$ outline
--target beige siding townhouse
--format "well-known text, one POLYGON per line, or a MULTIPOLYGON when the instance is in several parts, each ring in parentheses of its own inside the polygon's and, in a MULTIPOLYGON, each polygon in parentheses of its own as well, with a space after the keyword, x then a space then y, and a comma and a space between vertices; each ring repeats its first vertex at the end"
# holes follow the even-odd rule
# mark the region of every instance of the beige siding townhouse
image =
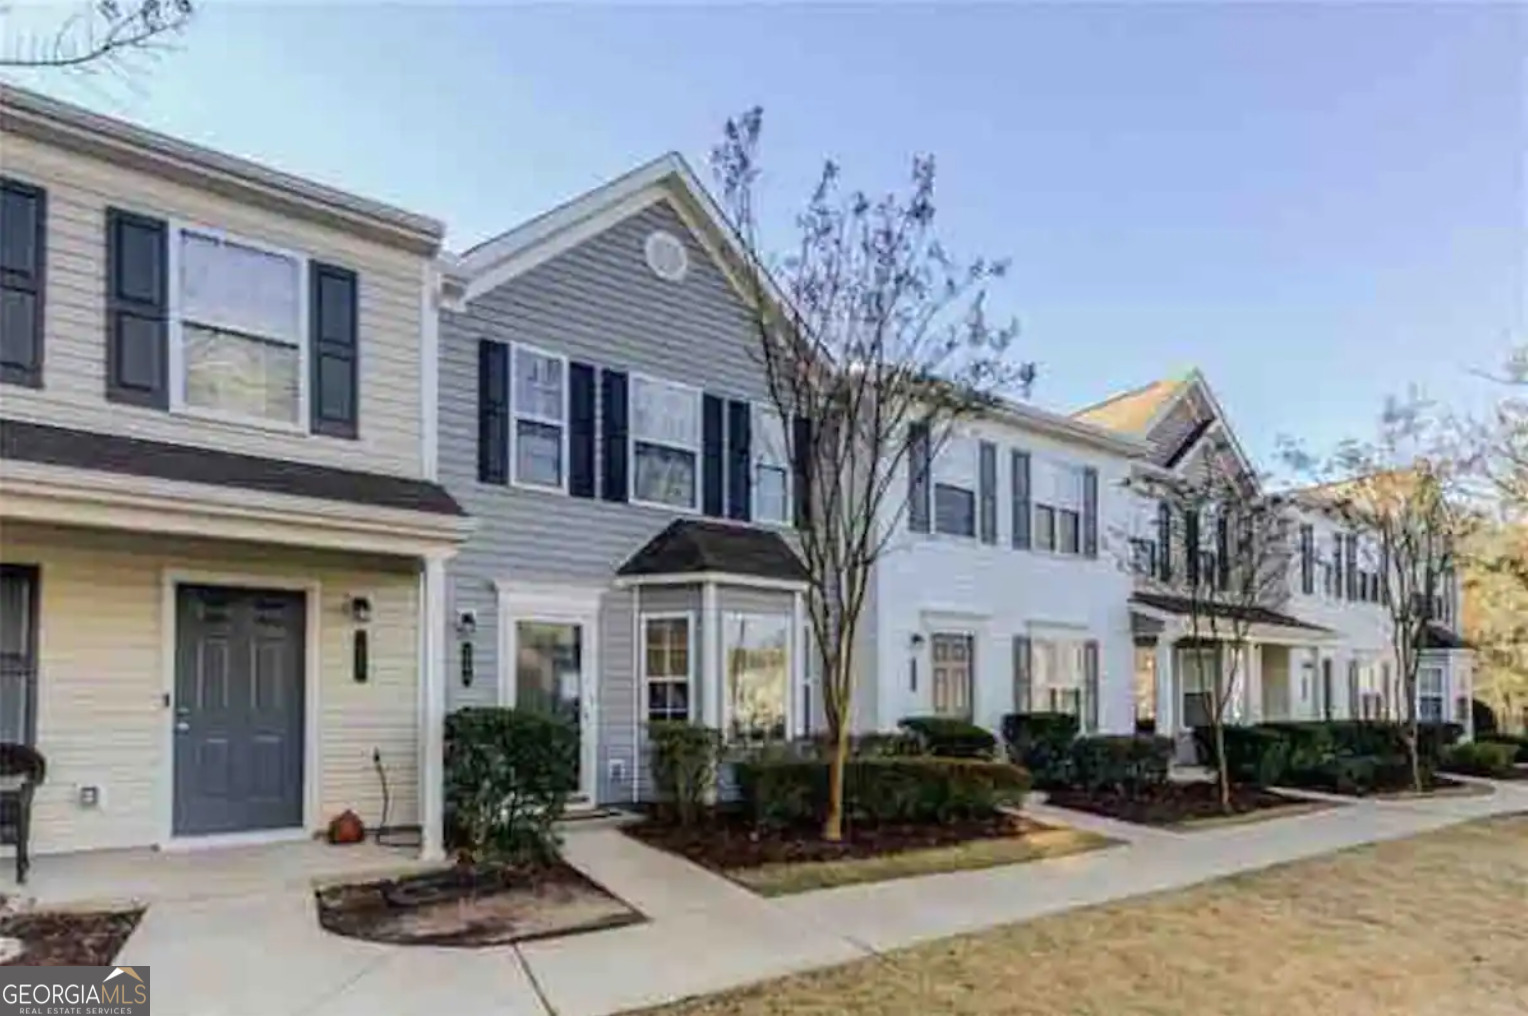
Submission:
POLYGON ((170 848, 308 836, 347 808, 371 825, 422 826, 425 853, 440 851, 440 720, 444 707, 444 564, 470 528, 462 509, 434 480, 435 316, 431 297, 441 224, 6 86, 0 100, 0 741, 32 742, 49 764, 34 810, 34 853, 154 846, 170 848))

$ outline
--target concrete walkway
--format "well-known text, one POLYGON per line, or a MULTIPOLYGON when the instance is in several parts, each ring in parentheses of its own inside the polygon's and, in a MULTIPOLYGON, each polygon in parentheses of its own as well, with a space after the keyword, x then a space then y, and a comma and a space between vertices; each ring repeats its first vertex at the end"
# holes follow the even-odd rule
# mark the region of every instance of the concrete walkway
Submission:
POLYGON ((1035 817, 1116 834, 1129 842, 1118 848, 1008 867, 854 886, 767 901, 688 863, 638 844, 612 828, 579 828, 566 834, 567 859, 648 917, 647 924, 500 949, 459 950, 373 945, 329 935, 318 928, 311 891, 293 889, 213 899, 176 899, 153 904, 118 961, 153 967, 157 1016, 384 1016, 439 1012, 462 1016, 598 1016, 724 989, 939 938, 1082 906, 1172 888, 1374 841, 1403 837, 1486 815, 1528 810, 1528 786, 1499 784, 1492 796, 1358 803, 1290 817, 1183 834, 1141 829, 1037 805, 1035 817))

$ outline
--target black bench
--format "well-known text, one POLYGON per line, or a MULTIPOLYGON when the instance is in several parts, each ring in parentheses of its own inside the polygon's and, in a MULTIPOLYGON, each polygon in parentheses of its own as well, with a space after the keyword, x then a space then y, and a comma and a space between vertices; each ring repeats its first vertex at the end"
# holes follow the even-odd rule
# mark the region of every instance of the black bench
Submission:
POLYGON ((0 845, 11 845, 15 847, 17 884, 24 884, 30 864, 29 847, 31 808, 35 789, 45 779, 46 765, 43 755, 27 745, 0 742, 0 814, 0 845))

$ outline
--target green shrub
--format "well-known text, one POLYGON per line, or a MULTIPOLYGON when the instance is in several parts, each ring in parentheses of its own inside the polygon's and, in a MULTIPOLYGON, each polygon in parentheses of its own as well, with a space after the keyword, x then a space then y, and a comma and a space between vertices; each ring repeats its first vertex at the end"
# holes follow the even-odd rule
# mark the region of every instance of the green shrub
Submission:
POLYGON ((1449 771, 1485 777, 1500 777, 1512 774, 1518 749, 1516 745, 1482 740, 1450 746, 1444 751, 1442 767, 1449 771))
POLYGON ((1494 733, 1480 737, 1478 741, 1510 745, 1516 747, 1516 763, 1528 763, 1528 735, 1515 735, 1504 733, 1494 733))
MULTIPOLYGON (((889 823, 939 823, 957 819, 990 817, 1001 807, 1019 807, 1030 785, 1027 772, 1005 762, 937 757, 870 757, 850 760, 845 769, 845 811, 848 821, 870 825, 889 823)), ((741 807, 761 826, 786 827, 819 821, 826 811, 831 765, 825 760, 739 762, 735 770, 741 807)))
POLYGON ((906 717, 898 723, 901 729, 918 738, 924 753, 940 757, 959 758, 990 759, 994 757, 997 744, 995 736, 988 730, 968 721, 947 717, 931 716, 906 717))
POLYGON ((1068 779, 1069 785, 1092 793, 1107 790, 1133 796, 1151 787, 1160 786, 1168 781, 1174 746, 1173 738, 1144 735, 1099 735, 1079 738, 1071 746, 1068 779))
MULTIPOLYGON (((1290 772, 1287 782, 1300 787, 1350 795, 1363 795, 1410 790, 1413 786, 1410 762, 1405 754, 1383 755, 1334 755, 1315 767, 1290 772)), ((1432 782, 1435 770, 1428 760, 1418 759, 1424 786, 1432 782)))
POLYGON ((679 823, 686 826, 694 824, 716 788, 721 750, 721 734, 714 729, 681 721, 656 721, 648 724, 649 741, 651 746, 653 782, 660 804, 670 809, 679 823))
POLYGON ((501 708, 466 708, 447 715, 444 727, 445 813, 451 846, 475 861, 501 860, 519 863, 545 863, 555 859, 559 843, 553 826, 562 816, 569 798, 577 789, 580 740, 577 728, 562 719, 539 713, 501 708))
MULTIPOLYGON (((1282 781, 1289 768, 1291 744, 1285 733, 1264 727, 1224 726, 1223 732, 1228 774, 1233 783, 1265 787, 1275 786, 1282 781)), ((1199 727, 1193 732, 1201 763, 1218 771, 1213 727, 1199 727)))
POLYGON ((1001 728, 1009 761, 1028 769, 1039 787, 1058 785, 1065 782, 1071 747, 1079 731, 1079 719, 1069 713, 1010 713, 1003 718, 1001 728))

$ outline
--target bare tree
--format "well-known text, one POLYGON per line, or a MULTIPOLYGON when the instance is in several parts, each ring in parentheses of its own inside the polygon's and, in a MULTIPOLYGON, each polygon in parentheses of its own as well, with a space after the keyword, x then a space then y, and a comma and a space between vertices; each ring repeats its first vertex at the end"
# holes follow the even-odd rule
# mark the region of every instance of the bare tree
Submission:
POLYGON ((1413 390, 1405 399, 1388 399, 1380 417, 1375 439, 1368 441, 1346 440, 1324 463, 1289 448, 1285 454, 1294 465, 1325 480, 1302 495, 1306 503, 1335 515, 1348 526, 1372 534, 1379 548, 1381 601, 1388 615, 1399 681, 1404 739, 1415 789, 1424 790, 1418 748, 1420 729, 1418 684, 1420 664, 1453 585, 1462 545, 1478 518, 1468 504, 1466 480, 1472 468, 1429 401, 1413 390))
POLYGON ((958 264, 935 239, 934 160, 914 158, 907 192, 876 197, 843 187, 838 166, 829 160, 795 222, 796 238, 786 257, 771 260, 763 250, 757 191, 762 110, 756 108, 728 122, 711 162, 743 252, 740 268, 752 292, 757 341, 754 346, 796 470, 797 538, 809 585, 808 612, 820 675, 822 711, 832 747, 830 797, 822 828, 826 840, 842 838, 845 766, 855 693, 857 643, 874 565, 912 507, 911 489, 928 478, 917 474, 945 443, 955 422, 980 413, 1007 392, 1028 391, 1034 367, 1009 360, 1016 324, 992 324, 985 311, 985 286, 1005 273, 1005 264, 987 259, 958 264))
MULTIPOLYGON (((1251 645, 1251 635, 1262 610, 1280 606, 1289 594, 1289 570, 1292 557, 1290 503, 1281 495, 1264 493, 1255 479, 1204 468, 1189 476, 1142 474, 1128 484, 1143 496, 1164 507, 1177 534, 1170 543, 1184 548, 1180 583, 1172 589, 1184 598, 1188 645, 1197 653, 1208 650, 1216 657, 1210 669, 1207 709, 1221 808, 1231 812, 1231 778, 1225 750, 1224 728, 1232 705, 1247 678, 1243 670, 1251 645)), ((1201 682, 1205 680, 1202 658, 1197 656, 1201 682)), ((1117 546, 1130 547, 1129 541, 1115 541, 1117 546)))
MULTIPOLYGON (((1507 387, 1507 392, 1497 404, 1491 418, 1480 432, 1483 438, 1479 459, 1485 474, 1492 483, 1500 500, 1503 515, 1509 523, 1528 526, 1528 345, 1523 345, 1511 356, 1498 380, 1507 387)), ((1528 572, 1519 576, 1528 588, 1528 572)))
POLYGON ((67 6, 26 8, 31 19, 45 14, 50 20, 32 27, 23 23, 14 4, 0 5, 0 35, 5 41, 0 51, 0 69, 55 69, 88 71, 103 67, 125 72, 129 58, 157 52, 165 47, 170 39, 188 24, 194 13, 193 0, 95 0, 71 10, 67 6))

